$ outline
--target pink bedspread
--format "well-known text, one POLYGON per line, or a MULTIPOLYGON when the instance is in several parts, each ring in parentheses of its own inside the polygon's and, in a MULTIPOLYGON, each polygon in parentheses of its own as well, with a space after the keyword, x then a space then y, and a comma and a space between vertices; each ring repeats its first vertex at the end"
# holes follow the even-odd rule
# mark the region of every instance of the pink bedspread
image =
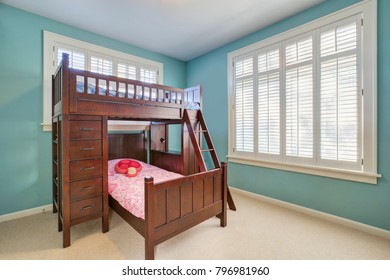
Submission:
POLYGON ((176 178, 183 177, 182 175, 164 170, 149 164, 139 161, 143 167, 136 177, 128 177, 125 175, 116 173, 115 168, 115 164, 122 159, 116 159, 108 161, 108 192, 114 199, 118 201, 121 206, 137 217, 144 219, 144 178, 148 176, 153 177, 155 183, 171 180, 176 178))

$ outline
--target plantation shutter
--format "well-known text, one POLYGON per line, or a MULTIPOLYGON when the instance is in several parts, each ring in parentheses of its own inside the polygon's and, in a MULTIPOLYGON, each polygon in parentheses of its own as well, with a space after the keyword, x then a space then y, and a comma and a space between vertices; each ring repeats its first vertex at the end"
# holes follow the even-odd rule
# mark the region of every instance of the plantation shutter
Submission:
POLYGON ((56 50, 56 61, 57 61, 56 65, 59 65, 62 59, 62 54, 65 53, 69 55, 69 66, 72 68, 83 70, 85 69, 85 54, 84 52, 70 47, 64 46, 58 46, 56 50))
POLYGON ((298 158, 313 158, 314 149, 313 112, 313 73, 314 69, 313 62, 313 36, 310 34, 294 40, 287 43, 285 50, 285 65, 286 69, 285 86, 286 101, 285 102, 285 119, 286 123, 285 134, 285 138, 286 156, 298 158))
POLYGON ((157 69, 145 68, 147 67, 141 67, 140 70, 140 80, 144 82, 153 83, 157 83, 157 73, 158 73, 157 69))
POLYGON ((271 50, 259 53, 257 57, 258 69, 258 147, 258 151, 259 153, 280 155, 280 48, 271 49, 271 50))
POLYGON ((108 75, 113 75, 113 63, 112 59, 102 57, 94 55, 91 55, 90 62, 90 71, 93 72, 108 75))
POLYGON ((237 152, 254 152, 254 56, 237 59, 234 63, 234 80, 235 102, 235 127, 236 131, 235 138, 235 148, 237 152))
POLYGON ((321 104, 320 115, 320 123, 321 127, 320 136, 320 156, 322 160, 339 161, 354 163, 359 163, 361 156, 360 148, 361 142, 360 122, 361 117, 360 108, 361 91, 360 82, 361 78, 359 74, 361 65, 358 63, 360 50, 360 40, 359 35, 360 21, 358 17, 353 18, 340 22, 328 27, 326 30, 321 30, 320 39, 320 100, 321 104))
POLYGON ((122 62, 118 62, 117 66, 117 70, 118 76, 119 77, 136 80, 137 76, 136 78, 137 71, 135 70, 137 70, 135 65, 132 65, 128 63, 122 62))

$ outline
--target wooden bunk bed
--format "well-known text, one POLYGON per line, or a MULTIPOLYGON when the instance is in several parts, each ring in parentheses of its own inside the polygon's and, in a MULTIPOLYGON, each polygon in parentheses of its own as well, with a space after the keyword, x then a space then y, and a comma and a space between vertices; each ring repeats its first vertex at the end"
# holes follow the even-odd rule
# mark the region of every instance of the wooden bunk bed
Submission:
POLYGON ((217 216, 223 228, 227 223, 227 201, 230 208, 236 210, 227 185, 227 164, 219 162, 201 112, 201 93, 199 88, 181 89, 78 70, 69 67, 69 57, 64 53, 62 61, 52 79, 52 103, 53 127, 52 132, 53 174, 53 212, 58 212, 58 231, 63 231, 63 248, 71 245, 70 227, 97 218, 102 218, 102 231, 106 233, 109 229, 108 213, 109 206, 140 233, 145 239, 145 259, 154 259, 154 246, 212 217, 217 216), (144 179, 144 192, 145 214, 143 219, 133 215, 108 194, 108 160, 120 157, 129 157, 140 160, 146 161, 145 137, 148 138, 150 150, 153 141, 158 142, 162 133, 167 133, 163 128, 170 124, 181 124, 181 153, 174 155, 163 149, 155 149, 150 151, 151 164, 185 175, 180 178, 155 184, 154 178, 148 177, 144 179), (156 124, 156 132, 152 128, 147 133, 110 136, 108 132, 108 122, 112 120, 146 120, 156 124), (209 153, 213 166, 208 170, 203 156, 204 152, 209 153), (135 149, 119 149, 131 140, 135 149))

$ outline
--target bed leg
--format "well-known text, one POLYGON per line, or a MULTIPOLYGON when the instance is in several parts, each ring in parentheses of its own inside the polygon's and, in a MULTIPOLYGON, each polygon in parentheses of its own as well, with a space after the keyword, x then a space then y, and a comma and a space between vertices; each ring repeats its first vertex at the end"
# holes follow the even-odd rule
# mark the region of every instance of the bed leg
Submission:
POLYGON ((145 259, 148 260, 154 260, 154 245, 149 243, 154 243, 149 241, 148 241, 146 237, 145 239, 145 259))
POLYGON ((58 232, 62 232, 63 228, 62 223, 60 216, 60 214, 58 214, 58 232))
POLYGON ((154 260, 154 203, 154 179, 151 177, 147 177, 144 179, 145 187, 145 260, 154 260))
POLYGON ((226 162, 222 162, 221 164, 222 170, 222 177, 223 195, 223 201, 222 212, 219 216, 220 220, 220 226, 222 227, 226 227, 227 225, 227 164, 226 162))

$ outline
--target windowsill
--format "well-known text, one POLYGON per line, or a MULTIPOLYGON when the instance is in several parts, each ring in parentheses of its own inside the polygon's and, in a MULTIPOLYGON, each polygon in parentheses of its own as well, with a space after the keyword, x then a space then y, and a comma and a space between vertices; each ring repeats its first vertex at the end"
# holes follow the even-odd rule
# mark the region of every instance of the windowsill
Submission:
POLYGON ((377 179, 381 178, 381 174, 365 173, 361 172, 330 168, 309 166, 301 165, 295 165, 283 163, 261 161, 257 159, 251 159, 228 155, 229 162, 249 165, 283 170, 286 171, 296 172, 333 178, 359 182, 371 184, 377 184, 377 179))

